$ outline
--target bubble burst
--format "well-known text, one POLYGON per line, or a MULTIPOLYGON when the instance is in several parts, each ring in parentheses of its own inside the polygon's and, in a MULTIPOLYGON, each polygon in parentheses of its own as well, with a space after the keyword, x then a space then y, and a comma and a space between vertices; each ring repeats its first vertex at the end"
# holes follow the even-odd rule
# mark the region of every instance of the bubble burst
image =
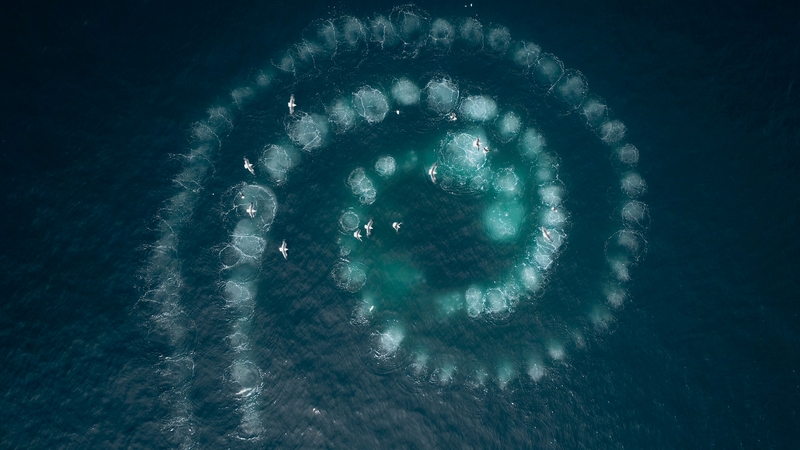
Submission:
MULTIPOLYGON (((329 266, 330 280, 353 300, 354 326, 371 327, 369 356, 385 361, 382 366, 399 371, 402 364, 413 377, 439 387, 459 382, 481 390, 492 384, 503 391, 523 383, 544 383, 572 352, 586 347, 587 336, 608 329, 613 312, 633 300, 628 287, 635 267, 646 252, 650 211, 643 199, 648 187, 639 170, 640 150, 627 140, 627 129, 596 93, 590 92, 587 78, 532 41, 514 39, 510 30, 501 26, 486 27, 474 18, 432 18, 414 6, 403 6, 368 20, 347 16, 314 22, 299 41, 274 56, 249 84, 230 90, 229 104, 209 108, 207 118, 190 125, 187 135, 191 145, 181 172, 175 178, 176 190, 161 213, 160 233, 144 271, 148 288, 140 303, 155 305, 150 322, 168 335, 176 357, 191 354, 182 320, 184 302, 181 269, 183 257, 176 247, 206 185, 222 141, 233 132, 237 114, 258 103, 261 96, 276 95, 281 106, 265 111, 273 123, 283 123, 282 134, 265 128, 268 143, 255 145, 256 179, 240 169, 239 180, 221 206, 228 227, 227 238, 220 246, 219 291, 233 323, 228 341, 233 355, 227 377, 241 418, 236 438, 257 439, 266 429, 258 413, 264 373, 258 366, 248 325, 257 312, 258 284, 263 264, 285 263, 281 257, 265 258, 283 239, 272 235, 271 226, 279 212, 278 198, 267 185, 272 184, 281 195, 294 177, 304 178, 304 162, 322 154, 348 155, 341 177, 350 202, 335 213, 340 258, 329 266), (550 278, 562 275, 558 266, 575 220, 567 210, 571 197, 582 195, 560 178, 559 150, 546 139, 549 125, 534 121, 545 112, 564 122, 582 123, 607 150, 618 184, 603 187, 619 196, 617 213, 611 214, 613 235, 605 241, 605 271, 584 303, 590 305, 581 315, 554 314, 547 288, 550 278), (472 202, 484 251, 498 251, 508 263, 503 270, 433 294, 417 303, 392 301, 421 293, 428 277, 418 263, 425 256, 412 253, 405 262, 391 261, 386 246, 420 237, 419 224, 404 222, 402 211, 386 213, 407 193, 408 189, 427 189, 427 195, 472 202), (500 338, 473 349, 441 343, 444 329, 492 328, 497 322, 521 320, 539 324, 536 332, 512 345, 500 338), (515 82, 494 87, 471 79, 469 75, 449 73, 441 61, 450 58, 475 59, 475 64, 489 64, 515 82), (396 71, 381 79, 359 80, 355 68, 371 64, 381 68, 389 60, 396 71), (289 116, 284 105, 290 93, 288 87, 318 94, 297 100, 299 110, 289 116), (427 132, 427 143, 406 143, 405 135, 390 135, 396 127, 427 132), (348 137, 366 150, 340 148, 348 137), (345 94, 330 98, 323 85, 345 94), (382 211, 371 230, 368 221, 382 211), (512 90, 523 102, 507 97, 512 90), (421 320, 412 327, 411 316, 421 320)), ((181 396, 192 379, 192 370, 170 378, 179 405, 163 423, 193 424, 191 401, 181 396)), ((307 179, 307 188, 336 191, 307 179)), ((180 446, 195 446, 189 431, 180 446)))

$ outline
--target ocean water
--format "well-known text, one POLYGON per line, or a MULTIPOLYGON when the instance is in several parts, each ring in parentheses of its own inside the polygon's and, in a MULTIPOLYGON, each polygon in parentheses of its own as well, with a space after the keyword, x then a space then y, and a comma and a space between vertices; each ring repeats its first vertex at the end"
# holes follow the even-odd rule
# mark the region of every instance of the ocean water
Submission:
POLYGON ((243 2, 234 6, 196 3, 51 6, 12 10, 3 145, 4 230, 2 336, 3 361, 2 446, 12 448, 791 448, 797 419, 798 377, 797 239, 797 145, 798 9, 745 3, 628 5, 621 3, 404 5, 371 3, 268 5, 243 2))

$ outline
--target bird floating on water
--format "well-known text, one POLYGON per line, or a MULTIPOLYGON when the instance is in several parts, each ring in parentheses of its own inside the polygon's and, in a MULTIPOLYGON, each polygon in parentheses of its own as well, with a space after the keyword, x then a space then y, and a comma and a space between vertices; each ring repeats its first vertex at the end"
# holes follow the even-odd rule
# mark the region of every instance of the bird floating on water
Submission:
POLYGON ((279 250, 285 259, 289 258, 288 257, 288 247, 286 243, 286 240, 283 240, 281 245, 279 248, 279 250))
POLYGON ((362 241, 361 232, 360 228, 357 228, 353 235, 357 240, 362 241))
POLYGON ((295 107, 297 106, 295 102, 295 98, 294 94, 290 94, 290 99, 288 103, 289 111, 290 115, 293 115, 294 113, 295 107))
POLYGON ((545 226, 542 226, 541 228, 543 236, 547 241, 552 242, 551 236, 550 235, 545 226))
POLYGON ((481 143, 479 138, 476 138, 476 139, 473 144, 476 148, 480 148, 481 147, 481 143))
POLYGON ((436 180, 437 168, 438 163, 436 161, 429 170, 428 173, 432 182, 432 183, 436 184, 436 180))
POLYGON ((486 146, 483 147, 483 152, 485 153, 489 153, 490 149, 486 146))
POLYGON ((246 210, 251 219, 255 217, 256 210, 254 206, 254 203, 251 202, 246 210))
POLYGON ((372 229, 373 229, 373 224, 374 222, 372 218, 371 218, 368 223, 364 225, 364 227, 366 231, 366 236, 369 237, 370 237, 372 229))
POLYGON ((255 173, 253 165, 252 165, 247 157, 244 157, 244 168, 248 170, 252 175, 255 175, 255 173))
POLYGON ((392 226, 395 231, 399 233, 399 230, 402 224, 402 222, 393 222, 392 226))

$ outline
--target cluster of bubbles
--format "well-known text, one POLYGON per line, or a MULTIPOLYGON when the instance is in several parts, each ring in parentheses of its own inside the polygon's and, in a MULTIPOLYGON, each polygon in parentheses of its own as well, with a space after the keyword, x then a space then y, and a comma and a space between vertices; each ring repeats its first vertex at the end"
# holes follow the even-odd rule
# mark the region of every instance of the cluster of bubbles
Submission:
MULTIPOLYGON (((169 381, 165 395, 174 412, 163 424, 175 445, 192 448, 193 418, 187 392, 192 379, 194 362, 187 338, 190 329, 183 310, 181 260, 176 244, 202 193, 223 137, 233 129, 233 113, 272 85, 273 78, 306 79, 319 73, 325 64, 356 64, 366 57, 365 48, 381 50, 395 58, 414 59, 425 53, 444 58, 457 49, 481 53, 511 64, 507 71, 520 73, 520 84, 557 100, 568 113, 580 117, 610 151, 619 175, 618 230, 605 242, 609 276, 597 289, 604 299, 587 316, 597 328, 605 328, 612 319, 611 310, 627 302, 630 270, 646 252, 644 233, 649 223, 649 209, 641 199, 648 186, 636 169, 639 159, 638 149, 626 140, 626 125, 609 117, 609 107, 590 92, 585 77, 533 43, 513 39, 509 30, 501 26, 486 27, 473 17, 459 21, 435 20, 413 7, 405 6, 367 20, 347 16, 315 23, 300 42, 289 47, 271 62, 276 73, 261 72, 252 84, 231 90, 230 105, 210 108, 208 118, 192 126, 191 147, 182 170, 175 178, 176 192, 166 203, 160 216, 159 235, 143 272, 147 288, 141 302, 155 306, 148 323, 165 335, 172 352, 158 368, 169 381)), ((412 76, 396 77, 388 93, 368 84, 315 110, 303 105, 285 121, 285 137, 265 146, 255 165, 274 185, 284 184, 306 155, 324 148, 336 134, 354 132, 360 123, 378 127, 394 109, 421 106, 436 120, 457 120, 461 128, 443 133, 436 148, 428 149, 427 161, 436 162, 436 185, 449 195, 479 195, 486 201, 482 222, 489 239, 500 244, 518 239, 527 222, 529 229, 523 254, 500 279, 475 283, 436 299, 445 318, 464 312, 472 320, 509 317, 519 302, 541 291, 566 241, 569 218, 564 205, 566 187, 559 181, 557 159, 540 131, 514 111, 501 111, 495 98, 488 95, 461 96, 458 80, 439 73, 428 80, 414 80, 412 76), (494 166, 492 151, 516 152, 529 167, 494 166)), ((451 354, 408 344, 411 327, 390 315, 382 316, 382 300, 362 291, 370 276, 370 266, 357 258, 361 244, 353 233, 364 226, 383 183, 389 183, 400 169, 418 173, 423 181, 428 167, 397 163, 402 156, 386 154, 343 175, 357 203, 344 208, 339 220, 339 259, 330 271, 338 287, 356 297, 355 317, 372 327, 371 356, 380 366, 407 356, 407 368, 415 377, 443 385, 461 377, 469 386, 483 386, 491 379, 503 390, 524 371, 533 383, 546 378, 550 367, 566 358, 568 342, 556 337, 549 338, 527 356, 499 355, 494 371, 479 364, 466 372, 465 363, 451 354)), ((249 180, 228 190, 228 217, 237 217, 229 239, 219 250, 224 275, 221 292, 233 320, 229 341, 234 357, 223 379, 230 383, 241 414, 238 438, 257 438, 264 429, 256 408, 264 377, 251 355, 250 329, 256 303, 258 272, 269 241, 268 233, 279 204, 272 190, 249 180)), ((409 280, 420 277, 419 268, 405 267, 397 272, 409 280)), ((582 338, 576 333, 575 348, 582 338)))
MULTIPOLYGON (((507 111, 489 133, 479 126, 498 118, 498 102, 482 95, 460 99, 458 85, 450 77, 429 80, 422 91, 409 77, 403 77, 392 88, 390 97, 394 105, 410 106, 421 101, 429 111, 444 117, 453 117, 473 128, 446 132, 437 148, 431 148, 422 160, 433 161, 434 166, 422 167, 415 163, 403 164, 403 169, 421 182, 431 182, 450 195, 481 195, 487 199, 482 221, 485 231, 491 240, 500 243, 517 240, 525 222, 532 231, 527 237, 528 245, 517 263, 497 280, 490 280, 465 286, 461 292, 452 292, 435 298, 443 317, 457 316, 461 311, 474 320, 484 317, 500 319, 510 316, 519 301, 532 298, 543 289, 548 274, 566 240, 568 217, 563 201, 565 189, 558 179, 556 157, 550 151, 541 132, 533 126, 524 127, 518 113, 507 111), (518 154, 528 167, 492 167, 492 153, 512 152, 518 154), (490 140, 489 135, 500 137, 497 145, 490 140)), ((415 377, 429 378, 437 383, 449 383, 457 376, 461 362, 419 347, 392 306, 393 300, 363 290, 370 278, 371 267, 361 253, 371 245, 366 231, 373 223, 371 209, 382 186, 393 181, 399 158, 412 161, 419 160, 401 155, 383 155, 378 158, 373 170, 357 166, 346 179, 356 203, 343 208, 339 220, 339 260, 332 269, 332 279, 341 290, 362 296, 353 315, 356 324, 378 324, 369 342, 374 365, 391 365, 405 347, 416 348, 409 368, 415 377), (382 326, 380 317, 386 312, 390 318, 382 326), (440 361, 440 366, 432 367, 432 357, 440 361)), ((511 357, 501 363, 495 378, 501 387, 505 387, 515 374, 511 357)), ((392 269, 392 281, 425 277, 418 267, 407 267, 402 270, 392 269)), ((532 358, 529 371, 532 380, 539 381, 547 371, 541 359, 532 358)), ((551 353, 555 359, 563 358, 563 345, 554 342, 551 353)), ((482 371, 483 376, 472 377, 473 384, 482 385, 490 376, 482 371)), ((384 216, 380 221, 380 233, 391 233, 384 216)))
MULTIPOLYGON (((232 186, 226 197, 234 196, 225 202, 230 205, 228 216, 237 220, 228 242, 220 250, 220 259, 226 278, 222 283, 222 295, 230 312, 233 326, 227 340, 235 357, 225 377, 238 401, 243 419, 238 430, 238 436, 247 438, 258 435, 264 430, 258 415, 258 399, 264 384, 262 370, 252 361, 249 331, 256 304, 258 274, 263 256, 267 248, 267 234, 275 218, 278 204, 275 194, 267 187, 254 183, 246 183, 232 186)), ((264 151, 261 161, 270 161, 266 155, 286 154, 282 147, 272 146, 264 151)), ((285 180, 285 172, 281 172, 280 180, 285 180)), ((273 172, 268 171, 269 175, 273 179, 273 172)))

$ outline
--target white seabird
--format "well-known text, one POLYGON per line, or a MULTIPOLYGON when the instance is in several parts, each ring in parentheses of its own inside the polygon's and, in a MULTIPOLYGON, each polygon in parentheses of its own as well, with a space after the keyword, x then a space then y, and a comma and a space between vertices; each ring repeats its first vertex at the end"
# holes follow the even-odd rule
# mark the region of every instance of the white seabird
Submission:
POLYGON ((289 258, 288 257, 288 248, 286 242, 286 240, 283 240, 281 245, 279 248, 279 250, 285 259, 289 258))
POLYGON ((294 94, 290 94, 290 99, 288 103, 289 111, 290 115, 293 115, 294 113, 295 107, 297 106, 295 102, 295 98, 294 94))
POLYGON ((428 173, 432 182, 432 183, 436 184, 436 178, 437 170, 436 172, 438 162, 435 162, 429 170, 428 173))
POLYGON ((366 231, 366 236, 369 237, 370 237, 372 229, 373 229, 373 224, 374 222, 372 218, 371 218, 368 223, 364 225, 364 227, 366 231))
POLYGON ((489 153, 490 149, 486 146, 483 147, 483 152, 485 153, 489 153))
POLYGON ((542 226, 541 228, 543 236, 547 241, 552 242, 551 236, 550 235, 545 226, 542 226))
POLYGON ((362 241, 361 233, 360 228, 357 228, 353 235, 357 240, 362 241))
POLYGON ((402 224, 402 222, 393 222, 392 226, 395 231, 399 233, 399 230, 402 224))
POLYGON ((247 157, 244 157, 244 168, 245 168, 253 175, 255 175, 255 173, 253 165, 252 165, 247 157))
POLYGON ((254 218, 256 211, 255 206, 254 208, 254 203, 251 202, 246 210, 251 219, 254 218))
POLYGON ((457 120, 457 116, 455 112, 451 112, 448 118, 448 120, 452 121, 456 121, 457 120))

